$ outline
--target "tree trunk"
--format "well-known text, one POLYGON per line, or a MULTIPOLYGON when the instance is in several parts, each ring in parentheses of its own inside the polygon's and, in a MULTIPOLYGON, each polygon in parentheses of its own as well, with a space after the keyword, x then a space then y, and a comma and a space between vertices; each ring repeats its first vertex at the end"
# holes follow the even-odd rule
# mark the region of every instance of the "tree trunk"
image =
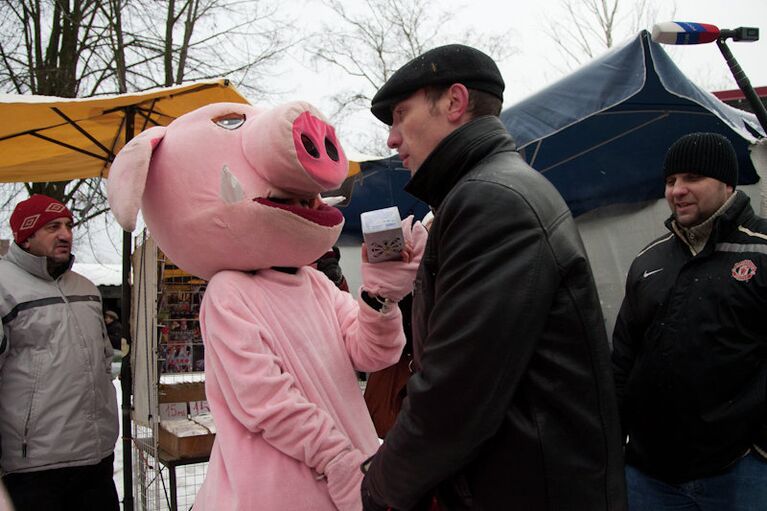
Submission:
POLYGON ((164 86, 171 86, 173 82, 173 28, 175 24, 175 0, 169 0, 168 5, 165 30, 164 53, 164 76, 165 74, 164 86))
POLYGON ((30 194, 43 194, 65 203, 65 195, 66 197, 65 189, 69 182, 70 181, 64 181, 60 182, 46 182, 30 183, 30 194))

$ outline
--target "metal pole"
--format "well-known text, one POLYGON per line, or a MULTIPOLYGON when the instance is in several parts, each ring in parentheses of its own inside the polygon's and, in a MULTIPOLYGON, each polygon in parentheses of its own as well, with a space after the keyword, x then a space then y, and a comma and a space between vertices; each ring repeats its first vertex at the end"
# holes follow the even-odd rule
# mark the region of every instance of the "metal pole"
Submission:
MULTIPOLYGON (((131 289, 130 285, 132 242, 132 233, 123 230, 122 285, 121 318, 123 318, 122 325, 122 336, 127 340, 129 347, 128 353, 123 359, 121 370, 122 410, 123 460, 124 497, 123 502, 123 511, 134 511, 132 464, 132 437, 131 422, 132 400, 132 373, 131 366, 132 340, 130 331, 131 305, 131 289)), ((129 105, 125 110, 125 134, 126 144, 134 137, 135 108, 129 105)))
POLYGON ((761 126, 764 133, 767 134, 767 110, 751 85, 749 80, 726 44, 724 38, 718 38, 716 43, 725 59, 739 87, 751 106, 761 126))

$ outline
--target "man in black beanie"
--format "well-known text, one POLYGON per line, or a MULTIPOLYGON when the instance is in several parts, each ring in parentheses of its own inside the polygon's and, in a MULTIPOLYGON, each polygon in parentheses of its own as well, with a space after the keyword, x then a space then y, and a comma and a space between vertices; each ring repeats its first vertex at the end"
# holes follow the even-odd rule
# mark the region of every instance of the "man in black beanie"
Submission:
POLYGON ((681 138, 670 147, 665 158, 665 195, 673 215, 665 223, 670 232, 649 244, 634 260, 627 276, 626 294, 615 325, 612 359, 626 448, 626 473, 631 511, 695 510, 722 511, 767 509, 767 321, 767 221, 755 215, 745 194, 735 190, 738 177, 738 158, 728 138, 714 133, 692 133, 681 138))
POLYGON ((435 214, 416 282, 413 299, 413 364, 403 408, 378 453, 363 465, 362 499, 365 511, 392 509, 488 510, 621 511, 626 509, 620 429, 609 359, 609 349, 598 297, 585 251, 570 212, 556 189, 517 154, 513 141, 498 118, 505 84, 494 61, 482 52, 461 44, 432 49, 401 67, 374 96, 371 109, 375 116, 391 127, 388 142, 413 175, 405 190, 430 204, 435 214))

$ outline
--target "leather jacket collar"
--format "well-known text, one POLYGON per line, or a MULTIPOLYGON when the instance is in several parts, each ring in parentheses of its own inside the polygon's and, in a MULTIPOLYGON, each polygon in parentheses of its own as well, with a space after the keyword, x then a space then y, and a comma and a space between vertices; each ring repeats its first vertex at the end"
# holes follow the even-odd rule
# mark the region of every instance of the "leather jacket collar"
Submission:
POLYGON ((426 159, 405 187, 405 191, 428 204, 436 210, 445 197, 457 182, 482 159, 498 150, 515 151, 516 147, 512 138, 497 116, 481 116, 459 127, 442 140, 426 159))

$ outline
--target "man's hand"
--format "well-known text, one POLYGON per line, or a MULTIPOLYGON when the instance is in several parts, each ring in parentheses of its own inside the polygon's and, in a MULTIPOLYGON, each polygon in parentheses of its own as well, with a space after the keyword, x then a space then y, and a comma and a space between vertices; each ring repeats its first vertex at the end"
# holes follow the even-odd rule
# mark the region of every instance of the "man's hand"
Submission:
POLYGON ((382 504, 375 499, 369 490, 367 476, 362 480, 361 489, 362 507, 363 511, 388 511, 391 509, 384 504, 382 504))

